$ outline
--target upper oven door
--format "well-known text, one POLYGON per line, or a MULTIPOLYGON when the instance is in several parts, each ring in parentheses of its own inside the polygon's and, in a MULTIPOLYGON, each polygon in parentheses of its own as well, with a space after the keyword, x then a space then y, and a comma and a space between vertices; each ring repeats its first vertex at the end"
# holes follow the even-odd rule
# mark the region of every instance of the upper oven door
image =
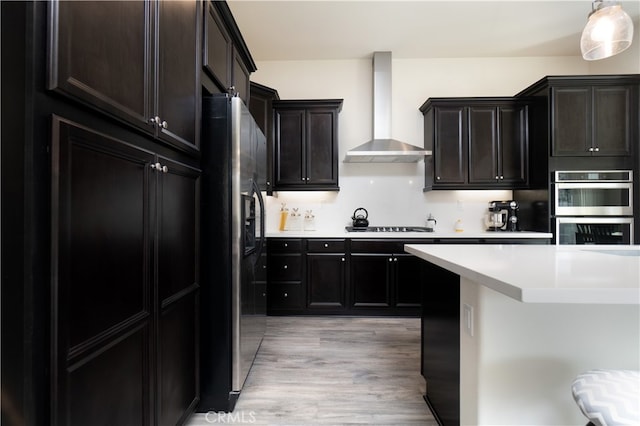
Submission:
POLYGON ((596 182, 566 183, 560 182, 555 184, 555 216, 633 216, 632 200, 633 194, 632 187, 632 183, 626 182, 596 182))

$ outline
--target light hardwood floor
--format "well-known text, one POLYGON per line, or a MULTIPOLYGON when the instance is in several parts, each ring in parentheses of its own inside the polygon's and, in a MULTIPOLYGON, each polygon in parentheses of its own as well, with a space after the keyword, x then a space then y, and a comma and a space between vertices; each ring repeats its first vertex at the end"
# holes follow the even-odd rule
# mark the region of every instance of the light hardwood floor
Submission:
POLYGON ((424 393, 424 380, 420 374, 420 321, 415 318, 326 317, 268 317, 266 334, 233 414, 196 413, 187 421, 187 426, 204 426, 214 424, 295 425, 340 425, 369 424, 398 426, 419 425, 433 426, 437 424, 422 397, 424 393))

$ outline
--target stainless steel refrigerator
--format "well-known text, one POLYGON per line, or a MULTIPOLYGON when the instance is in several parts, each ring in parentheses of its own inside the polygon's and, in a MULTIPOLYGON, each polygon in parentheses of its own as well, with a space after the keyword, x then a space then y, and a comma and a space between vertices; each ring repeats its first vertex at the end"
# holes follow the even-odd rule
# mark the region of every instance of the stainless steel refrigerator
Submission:
POLYGON ((200 391, 199 411, 233 411, 264 334, 266 323, 266 281, 264 263, 266 242, 264 232, 264 201, 260 185, 266 178, 266 140, 241 98, 225 95, 214 95, 203 98, 201 150, 202 159, 201 202, 201 252, 200 391))

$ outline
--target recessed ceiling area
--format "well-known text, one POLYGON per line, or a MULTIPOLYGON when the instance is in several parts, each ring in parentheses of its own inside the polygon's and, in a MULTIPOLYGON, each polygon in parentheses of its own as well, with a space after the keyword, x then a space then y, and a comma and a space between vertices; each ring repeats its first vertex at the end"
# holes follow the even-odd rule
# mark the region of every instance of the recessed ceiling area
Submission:
MULTIPOLYGON (((576 0, 566 1, 516 1, 512 0, 492 1, 423 0, 419 1, 314 1, 228 0, 228 4, 255 61, 305 60, 337 60, 370 58, 375 51, 392 51, 394 58, 523 57, 552 56, 580 56, 580 36, 591 10, 591 1, 576 0)), ((640 0, 620 2, 634 22, 635 31, 639 31, 640 5, 640 0)))

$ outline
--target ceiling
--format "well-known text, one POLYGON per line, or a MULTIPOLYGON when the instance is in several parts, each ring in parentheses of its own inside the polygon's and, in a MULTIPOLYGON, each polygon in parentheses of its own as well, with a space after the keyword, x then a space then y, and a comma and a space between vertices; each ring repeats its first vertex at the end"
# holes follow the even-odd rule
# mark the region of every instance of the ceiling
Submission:
MULTIPOLYGON (((374 51, 392 51, 394 58, 519 57, 538 56, 580 56, 580 36, 591 8, 591 2, 584 0, 554 1, 541 0, 533 1, 508 0, 496 1, 421 0, 407 1, 374 1, 252 0, 226 0, 255 61, 298 60, 338 60, 371 58, 374 51)), ((634 19, 635 31, 640 31, 640 0, 621 1, 624 10, 634 19)))

